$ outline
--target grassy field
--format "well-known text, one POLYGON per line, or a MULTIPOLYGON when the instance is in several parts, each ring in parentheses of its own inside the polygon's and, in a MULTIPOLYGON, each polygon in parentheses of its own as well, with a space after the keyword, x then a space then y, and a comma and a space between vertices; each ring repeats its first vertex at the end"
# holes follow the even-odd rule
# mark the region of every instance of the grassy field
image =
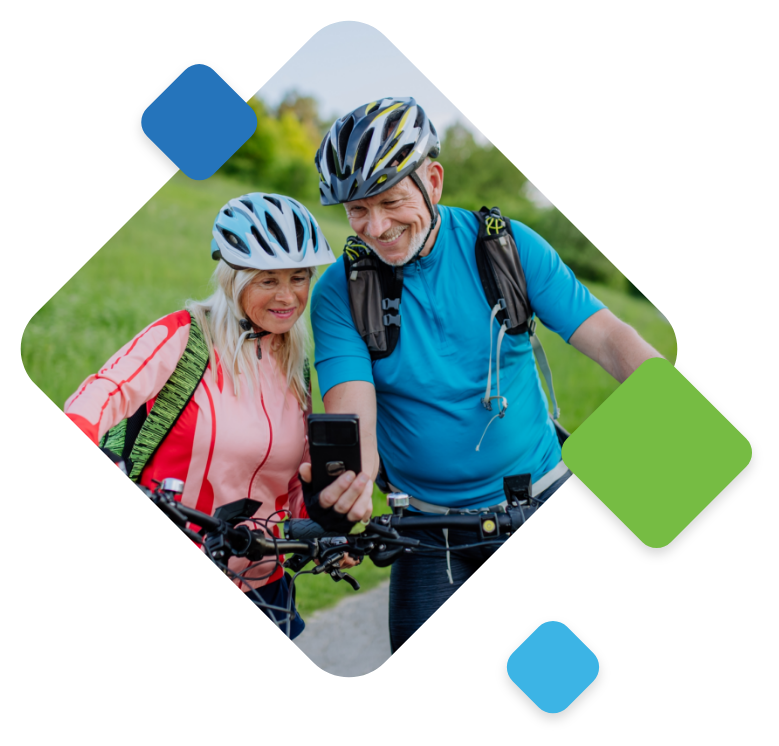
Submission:
MULTIPOLYGON (((36 385, 60 407, 86 376, 98 369, 117 349, 150 322, 182 307, 187 298, 202 298, 209 294, 208 282, 215 265, 210 258, 210 235, 213 218, 224 203, 240 194, 262 190, 262 184, 247 184, 216 177, 197 183, 178 173, 30 320, 22 339, 22 357, 27 373, 36 385)), ((601 368, 546 330, 538 330, 551 363, 564 426, 572 432, 618 385, 601 368)), ((596 295, 671 361, 676 360, 676 338, 670 326, 651 304, 604 287, 587 284, 596 295)), ((327 578, 306 576, 299 579, 299 606, 304 614, 336 602, 342 596, 353 592, 345 583, 334 583, 327 578)), ((350 231, 342 209, 310 206, 337 255, 350 231)), ((388 570, 379 570, 368 561, 352 572, 367 589, 388 576, 388 570)), ((323 411, 317 380, 313 375, 314 411, 323 411)), ((377 492, 373 499, 377 510, 383 511, 384 498, 377 492)))

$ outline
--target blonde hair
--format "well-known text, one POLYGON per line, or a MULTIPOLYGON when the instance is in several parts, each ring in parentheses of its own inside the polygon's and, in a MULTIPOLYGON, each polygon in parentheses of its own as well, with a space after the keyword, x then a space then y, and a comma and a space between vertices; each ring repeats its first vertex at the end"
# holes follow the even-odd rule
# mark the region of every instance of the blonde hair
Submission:
MULTIPOLYGON (((241 300, 243 292, 252 280, 264 270, 235 270, 220 260, 210 280, 215 288, 213 295, 202 301, 188 300, 186 307, 202 330, 208 347, 211 367, 214 372, 219 364, 232 381, 235 395, 239 396, 240 386, 239 379, 241 374, 250 384, 253 393, 260 384, 255 346, 243 344, 247 336, 239 323, 246 317, 241 300)), ((301 316, 289 332, 275 336, 274 356, 290 388, 303 409, 307 408, 309 396, 305 373, 307 354, 309 347, 309 333, 305 321, 301 316)), ((310 279, 315 275, 313 267, 308 269, 310 279)))

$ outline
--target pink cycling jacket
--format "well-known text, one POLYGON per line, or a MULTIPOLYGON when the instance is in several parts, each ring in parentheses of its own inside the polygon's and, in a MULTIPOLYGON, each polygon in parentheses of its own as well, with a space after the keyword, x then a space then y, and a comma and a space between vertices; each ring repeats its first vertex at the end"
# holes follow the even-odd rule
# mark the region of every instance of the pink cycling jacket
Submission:
MULTIPOLYGON (((232 384, 219 367, 215 375, 210 363, 189 404, 141 474, 140 483, 153 489, 153 481, 173 476, 186 482, 181 502, 211 515, 219 506, 247 497, 262 503, 254 518, 269 519, 278 511, 290 510, 294 517, 307 517, 297 474, 301 462, 308 460, 305 415, 271 353, 272 334, 261 339, 262 359, 258 360, 260 385, 252 392, 249 381, 242 381, 239 398, 234 395, 232 384)), ((87 378, 65 404, 65 412, 83 432, 97 444, 108 430, 145 404, 149 410, 183 354, 189 337, 190 315, 181 310, 152 323, 108 360, 98 373, 87 378)), ((253 568, 247 579, 254 588, 282 577, 282 569, 270 561, 265 568, 253 568)), ((237 571, 249 563, 234 558, 229 567, 237 571)), ((249 585, 239 583, 244 591, 249 585)))

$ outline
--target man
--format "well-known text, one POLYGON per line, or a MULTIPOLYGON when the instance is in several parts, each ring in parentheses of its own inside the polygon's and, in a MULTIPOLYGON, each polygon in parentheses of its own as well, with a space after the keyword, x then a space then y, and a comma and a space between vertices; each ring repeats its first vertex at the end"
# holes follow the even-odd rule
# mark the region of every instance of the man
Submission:
MULTIPOLYGON (((443 166, 433 160, 441 149, 436 131, 414 99, 384 99, 361 107, 336 122, 325 137, 316 158, 322 204, 344 204, 352 230, 384 264, 402 270, 399 338, 391 354, 373 358, 357 330, 342 259, 319 280, 312 297, 312 322, 316 345, 316 366, 327 412, 360 415, 364 472, 375 477, 380 459, 391 487, 413 496, 415 509, 434 513, 485 508, 504 501, 503 478, 510 475, 531 475, 529 516, 571 475, 561 461, 560 444, 536 370, 529 334, 503 334, 481 282, 474 254, 480 221, 469 211, 439 206, 444 184, 443 166)), ((520 223, 510 222, 526 282, 529 305, 544 323, 622 382, 647 358, 660 356, 629 326, 620 321, 578 281, 546 241, 520 223)), ((401 555, 393 565, 390 593, 390 632, 393 652, 495 551, 494 546, 450 553, 448 547, 477 541, 473 533, 431 531, 423 540, 441 547, 438 553, 401 555)))

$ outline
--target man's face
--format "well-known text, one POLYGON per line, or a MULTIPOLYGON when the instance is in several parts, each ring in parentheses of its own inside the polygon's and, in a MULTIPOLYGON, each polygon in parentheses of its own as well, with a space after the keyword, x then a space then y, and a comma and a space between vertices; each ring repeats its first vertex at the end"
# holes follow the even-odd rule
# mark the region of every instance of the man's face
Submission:
MULTIPOLYGON (((431 216, 422 194, 409 176, 391 188, 375 196, 346 203, 345 207, 348 220, 356 235, 376 252, 385 263, 394 266, 400 266, 408 262, 419 250, 430 228, 431 216)), ((418 172, 434 205, 440 200, 443 170, 440 164, 432 163, 421 166, 418 172)), ((434 241, 433 235, 421 255, 428 253, 434 241)))

